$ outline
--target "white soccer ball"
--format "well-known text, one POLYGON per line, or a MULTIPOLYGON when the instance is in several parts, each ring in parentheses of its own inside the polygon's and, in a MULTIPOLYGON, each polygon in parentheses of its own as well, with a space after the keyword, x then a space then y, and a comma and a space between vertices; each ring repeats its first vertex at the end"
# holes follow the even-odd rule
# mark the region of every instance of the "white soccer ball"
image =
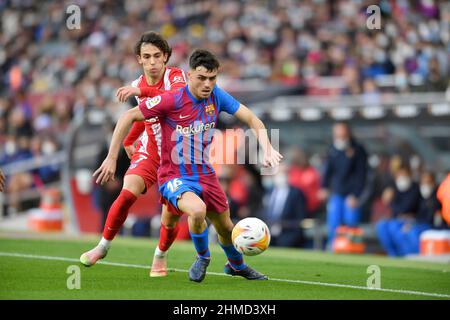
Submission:
POLYGON ((249 217, 239 221, 234 227, 232 231, 232 240, 233 244, 237 251, 243 254, 248 256, 252 256, 257 255, 265 251, 268 247, 270 243, 270 232, 268 226, 261 220, 257 218, 253 217, 249 217))

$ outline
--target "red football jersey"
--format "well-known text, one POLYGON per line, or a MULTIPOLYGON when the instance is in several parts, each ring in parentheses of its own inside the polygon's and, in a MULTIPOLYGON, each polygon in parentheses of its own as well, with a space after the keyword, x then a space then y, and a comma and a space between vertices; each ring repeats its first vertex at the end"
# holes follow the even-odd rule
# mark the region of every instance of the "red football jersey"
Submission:
MULTIPOLYGON (((136 152, 144 153, 151 157, 155 157, 159 161, 161 154, 161 126, 158 117, 154 117, 141 122, 135 122, 129 133, 125 139, 123 144, 126 146, 134 143, 139 137, 139 140, 136 146, 136 152)), ((184 87, 186 84, 186 77, 184 71, 176 67, 166 67, 164 74, 160 81, 157 84, 153 85, 148 84, 144 75, 142 75, 131 83, 132 86, 137 87, 141 89, 141 96, 136 98, 138 104, 148 97, 152 97, 167 91, 172 91, 184 87)))

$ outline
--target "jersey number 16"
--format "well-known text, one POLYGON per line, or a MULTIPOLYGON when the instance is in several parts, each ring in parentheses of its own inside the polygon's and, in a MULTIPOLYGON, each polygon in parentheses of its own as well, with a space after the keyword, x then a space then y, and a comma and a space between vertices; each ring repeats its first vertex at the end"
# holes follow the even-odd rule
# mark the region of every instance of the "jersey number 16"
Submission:
POLYGON ((173 192, 177 190, 180 185, 182 185, 182 181, 177 178, 174 179, 170 181, 169 181, 167 185, 170 191, 173 192))

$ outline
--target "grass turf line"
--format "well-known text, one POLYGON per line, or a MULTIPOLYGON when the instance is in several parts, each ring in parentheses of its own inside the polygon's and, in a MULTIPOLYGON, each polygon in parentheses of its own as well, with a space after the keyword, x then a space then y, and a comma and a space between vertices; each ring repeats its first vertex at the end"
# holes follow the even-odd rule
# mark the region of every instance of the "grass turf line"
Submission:
MULTIPOLYGON (((379 265, 381 269, 381 287, 396 290, 405 290, 450 295, 450 266, 440 264, 417 262, 366 255, 361 256, 339 255, 295 249, 271 248, 260 256, 246 258, 247 263, 258 270, 279 281, 248 281, 242 278, 219 276, 209 273, 203 283, 198 284, 189 281, 186 272, 196 256, 191 242, 176 242, 169 254, 169 267, 185 272, 172 272, 166 278, 150 278, 146 267, 150 265, 156 241, 127 238, 119 238, 115 240, 106 260, 126 264, 134 264, 140 266, 136 268, 111 266, 106 264, 99 264, 90 268, 82 267, 77 261, 81 253, 89 249, 96 244, 97 240, 65 240, 55 239, 41 240, 0 238, 0 251, 4 252, 62 257, 73 259, 73 261, 62 261, 35 259, 25 259, 21 257, 0 256, 0 299, 201 299, 213 299, 226 300, 253 299, 258 300, 275 299, 448 299, 447 297, 425 296, 395 292, 377 291, 346 287, 328 286, 327 284, 364 287, 369 276, 366 272, 368 266, 374 264, 379 265), (67 266, 80 265, 81 273, 81 290, 67 290, 67 266), (286 282, 286 279, 300 282, 286 282)), ((212 261, 208 271, 222 275, 225 257, 219 246, 211 246, 212 261)))

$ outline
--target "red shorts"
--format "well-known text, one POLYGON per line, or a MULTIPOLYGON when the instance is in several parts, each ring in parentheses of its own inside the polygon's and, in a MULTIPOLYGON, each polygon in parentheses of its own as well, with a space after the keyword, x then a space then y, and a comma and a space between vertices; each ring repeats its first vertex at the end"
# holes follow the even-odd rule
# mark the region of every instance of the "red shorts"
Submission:
POLYGON ((157 173, 159 166, 159 156, 156 160, 154 155, 150 155, 143 153, 135 152, 132 157, 131 162, 130 160, 130 165, 125 175, 137 175, 141 177, 144 181, 145 187, 144 193, 157 182, 157 173))
POLYGON ((170 180, 166 181, 159 189, 161 196, 161 202, 167 205, 171 213, 181 216, 183 212, 179 210, 177 203, 178 200, 184 192, 193 192, 202 199, 206 206, 207 212, 212 212, 221 213, 229 209, 227 198, 215 173, 200 175, 198 180, 189 176, 185 177, 174 177, 170 180), (170 184, 174 185, 176 182, 177 188, 172 191, 170 187, 170 184))

